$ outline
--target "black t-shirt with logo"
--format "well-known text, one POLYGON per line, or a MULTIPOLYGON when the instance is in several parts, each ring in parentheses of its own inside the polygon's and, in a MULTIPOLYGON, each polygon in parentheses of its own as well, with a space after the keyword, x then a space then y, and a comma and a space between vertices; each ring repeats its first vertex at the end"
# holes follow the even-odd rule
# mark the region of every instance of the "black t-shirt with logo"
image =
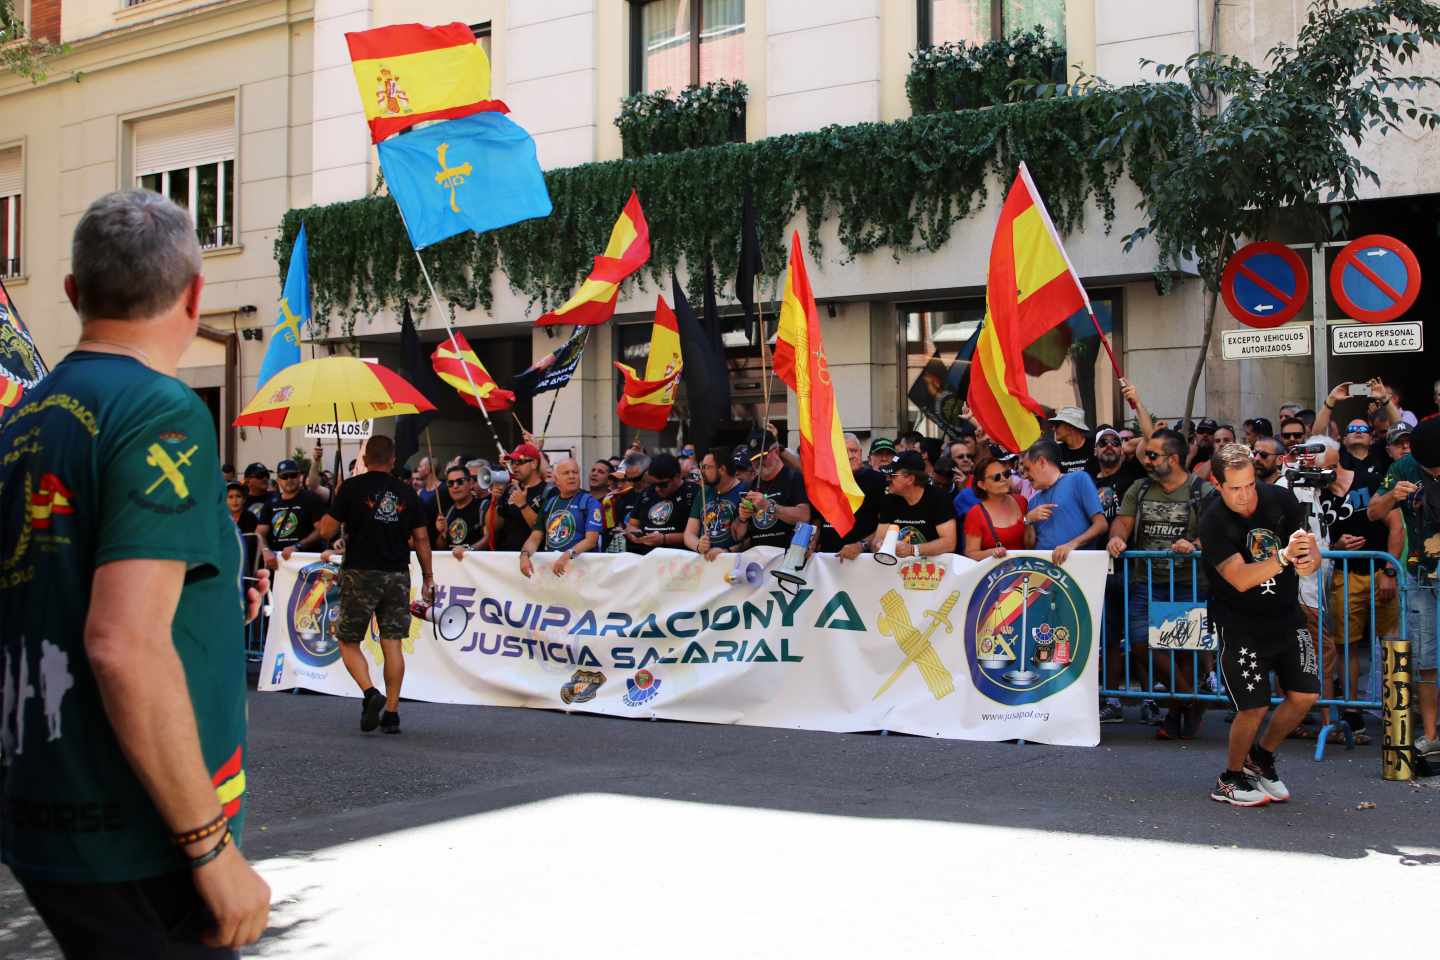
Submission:
POLYGON ((792 538, 794 526, 780 520, 776 507, 792 507, 807 503, 802 476, 798 472, 787 466, 782 468, 771 480, 765 481, 757 477, 751 489, 758 490, 766 496, 767 504, 751 516, 749 527, 750 539, 753 546, 767 545, 787 548, 792 538))
MULTIPOLYGON (((637 521, 643 533, 659 533, 664 534, 683 533, 691 513, 693 500, 698 488, 687 480, 674 495, 667 497, 659 494, 653 486, 641 495, 630 517, 637 521)), ((653 548, 627 540, 627 552, 642 554, 648 554, 653 548)))
POLYGON ((1215 498, 1203 513, 1199 528, 1204 568, 1212 588, 1208 606, 1210 618, 1222 626, 1245 630, 1247 640, 1263 650, 1272 651, 1293 640, 1294 634, 1284 632, 1303 623, 1299 604, 1298 577, 1290 565, 1275 577, 1244 592, 1237 591, 1217 570, 1221 564, 1238 553, 1247 564, 1269 560, 1288 544, 1291 534, 1305 527, 1304 509, 1288 489, 1262 483, 1257 486, 1258 503, 1251 517, 1241 517, 1230 510, 1221 498, 1215 498))
POLYGON ((316 525, 326 512, 326 505, 323 499, 311 491, 301 488, 294 499, 286 500, 278 494, 271 497, 262 510, 258 523, 268 527, 266 539, 267 546, 273 551, 294 546, 312 533, 316 525))
POLYGON ((1073 450, 1064 444, 1059 444, 1061 456, 1059 462, 1059 466, 1062 473, 1085 471, 1094 476, 1098 471, 1098 461, 1095 460, 1093 440, 1088 437, 1080 448, 1073 450))
MULTIPOLYGON (((523 548, 533 528, 524 516, 522 510, 510 505, 507 492, 498 511, 504 519, 503 529, 498 538, 500 545, 498 549, 505 551, 518 551, 523 548)), ((526 505, 539 516, 547 497, 553 488, 542 481, 526 488, 526 505)))
MULTIPOLYGON (((1332 549, 1340 549, 1338 542, 1341 536, 1348 534, 1364 537, 1366 542, 1362 549, 1384 551, 1388 550, 1388 529, 1384 522, 1370 520, 1367 512, 1369 503, 1384 478, 1382 473, 1372 486, 1362 482, 1362 474, 1357 470, 1348 489, 1344 494, 1335 494, 1328 487, 1318 492, 1317 514, 1323 538, 1332 549)), ((1357 572, 1368 571, 1368 565, 1357 562, 1352 568, 1357 572)))
POLYGON ((1352 488, 1362 487, 1372 492, 1378 490, 1385 477, 1390 464, 1389 458, 1384 454, 1383 449, 1378 453, 1373 451, 1363 460, 1355 457, 1347 450, 1342 450, 1340 456, 1340 465, 1355 472, 1356 478, 1352 484, 1352 488))
POLYGON ((602 513, 601 550, 610 553, 626 553, 631 545, 623 533, 643 494, 641 490, 632 487, 624 492, 612 492, 602 499, 602 513))
POLYGON ((343 568, 395 572, 409 572, 409 538, 413 530, 426 528, 426 515, 412 486, 384 472, 368 472, 347 480, 342 484, 329 511, 330 515, 346 526, 343 568))
POLYGON ((246 493, 243 510, 247 512, 259 522, 265 507, 274 495, 268 491, 262 494, 254 494, 246 493))
POLYGON ((888 494, 880 500, 878 508, 878 524, 895 524, 899 529, 899 542, 917 545, 938 539, 940 525, 947 521, 956 521, 952 496, 928 484, 923 490, 921 497, 913 506, 898 494, 888 494))
POLYGON ((449 547, 462 546, 472 547, 480 544, 484 536, 484 512, 488 501, 473 497, 465 507, 452 504, 445 516, 446 542, 449 547))
POLYGON ((1145 470, 1134 458, 1125 458, 1118 470, 1109 476, 1094 475, 1094 480, 1106 522, 1113 521, 1130 485, 1148 476, 1145 470))

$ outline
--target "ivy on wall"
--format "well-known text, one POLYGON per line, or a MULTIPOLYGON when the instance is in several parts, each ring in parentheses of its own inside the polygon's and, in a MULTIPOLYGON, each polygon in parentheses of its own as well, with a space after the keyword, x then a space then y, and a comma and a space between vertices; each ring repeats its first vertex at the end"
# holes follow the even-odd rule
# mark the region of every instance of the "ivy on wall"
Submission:
POLYGON ((1063 46, 1048 37, 1042 25, 1004 38, 980 44, 970 44, 962 41, 925 47, 911 53, 911 65, 906 81, 906 92, 912 111, 916 115, 1000 104, 1016 98, 1021 85, 1064 81, 1066 68, 1066 52, 1063 46))
POLYGON ((742 81, 715 81, 695 87, 688 87, 673 97, 668 90, 637 93, 625 98, 614 122, 621 135, 624 156, 628 158, 745 141, 745 109, 749 87, 742 81))
MULTIPOLYGON (((753 186, 764 272, 772 280, 785 270, 787 223, 803 208, 811 257, 822 258, 821 223, 833 218, 847 259, 888 248, 897 261, 906 253, 941 249, 955 224, 986 204, 992 176, 1008 186, 1021 159, 1027 163, 1060 230, 1077 227, 1089 202, 1097 202, 1107 224, 1114 218, 1114 188, 1121 173, 1120 154, 1109 160, 1092 149, 1109 114, 1098 99, 1062 98, 1009 103, 987 109, 941 112, 893 122, 826 127, 820 131, 553 170, 545 174, 554 209, 552 216, 479 235, 462 234, 423 251, 440 296, 462 309, 493 308, 492 279, 498 266, 513 289, 544 310, 563 302, 589 271, 632 187, 638 190, 653 239, 648 275, 662 290, 671 270, 710 255, 720 278, 734 277, 738 261, 741 199, 747 181, 753 186)), ((308 224, 314 316, 322 332, 337 318, 349 336, 357 319, 410 301, 420 312, 429 308, 428 294, 392 198, 371 197, 287 212, 273 250, 282 275, 300 223, 308 224)))

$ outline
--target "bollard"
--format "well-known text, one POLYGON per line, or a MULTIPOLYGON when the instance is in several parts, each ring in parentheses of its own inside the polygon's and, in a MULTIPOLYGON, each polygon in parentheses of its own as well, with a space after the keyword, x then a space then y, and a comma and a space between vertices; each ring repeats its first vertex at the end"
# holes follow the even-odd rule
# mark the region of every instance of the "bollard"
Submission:
POLYGON ((1389 781, 1408 781, 1414 779, 1413 732, 1410 719, 1411 689, 1410 685, 1411 661, 1411 645, 1409 640, 1388 640, 1383 643, 1382 703, 1384 738, 1382 748, 1382 777, 1389 781))

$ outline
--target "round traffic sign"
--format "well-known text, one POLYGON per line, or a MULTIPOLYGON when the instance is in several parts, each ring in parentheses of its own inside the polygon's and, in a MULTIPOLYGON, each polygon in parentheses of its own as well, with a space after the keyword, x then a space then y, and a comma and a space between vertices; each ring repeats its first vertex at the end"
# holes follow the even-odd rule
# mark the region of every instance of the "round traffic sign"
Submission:
POLYGON ((1222 275, 1221 293, 1228 310, 1244 325, 1257 328, 1268 328, 1278 326, 1292 319, 1301 310, 1309 291, 1309 275, 1300 256, 1285 245, 1269 240, 1249 244, 1237 252, 1228 262, 1222 275))
POLYGON ((1367 235, 1353 241, 1340 250, 1330 270, 1330 286, 1337 303, 1351 318, 1370 323, 1386 322, 1401 316, 1413 306, 1419 294, 1421 283, 1420 267, 1414 253, 1401 240, 1385 235, 1367 235))

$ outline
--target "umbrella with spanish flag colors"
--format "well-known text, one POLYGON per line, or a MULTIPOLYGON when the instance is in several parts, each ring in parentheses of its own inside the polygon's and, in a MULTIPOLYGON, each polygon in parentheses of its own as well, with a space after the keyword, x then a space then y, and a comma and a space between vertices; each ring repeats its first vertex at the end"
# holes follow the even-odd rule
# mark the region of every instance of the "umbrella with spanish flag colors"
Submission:
POLYGON ((397 374, 382 366, 353 357, 333 356, 308 360, 285 368, 268 381, 234 421, 235 426, 291 427, 330 422, 351 422, 432 411, 436 408, 414 387, 397 374))

